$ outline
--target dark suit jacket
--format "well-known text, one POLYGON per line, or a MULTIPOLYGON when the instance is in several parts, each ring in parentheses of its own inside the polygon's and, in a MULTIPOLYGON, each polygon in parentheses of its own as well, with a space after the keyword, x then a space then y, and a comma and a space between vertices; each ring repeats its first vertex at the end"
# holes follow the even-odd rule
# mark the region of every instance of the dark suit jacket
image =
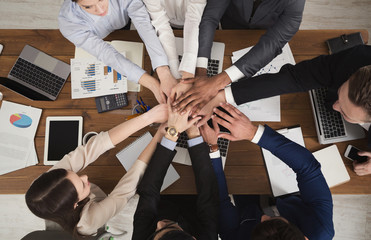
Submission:
POLYGON ((211 49, 215 31, 220 20, 224 29, 267 29, 266 33, 262 36, 257 44, 246 54, 234 64, 246 77, 250 77, 267 64, 276 56, 282 52, 282 48, 293 36, 298 30, 301 23, 305 0, 262 0, 260 4, 253 15, 253 0, 208 0, 207 4, 205 8, 200 25, 199 36, 199 51, 198 56, 203 57, 210 58, 211 49))
MULTIPOLYGON (((329 240, 333 238, 334 234, 334 228, 332 219, 333 213, 333 207, 331 193, 324 177, 320 169, 320 164, 307 149, 281 135, 266 125, 262 136, 258 143, 259 146, 268 150, 277 157, 294 170, 297 175, 298 186, 300 191, 300 196, 294 195, 284 198, 277 198, 277 207, 281 215, 300 229, 306 237, 312 240, 329 240)), ((218 159, 212 159, 214 169, 217 175, 220 194, 220 222, 219 233, 222 240, 250 240, 253 228, 260 223, 262 213, 259 211, 258 206, 250 205, 243 211, 238 210, 230 201, 226 181, 222 167, 220 158, 218 159)))
MULTIPOLYGON (((194 202, 188 203, 182 202, 183 205, 192 205, 195 215, 184 214, 180 214, 185 211, 178 210, 184 206, 178 206, 173 202, 164 204, 160 192, 161 187, 168 168, 174 157, 176 152, 168 149, 159 144, 150 162, 137 191, 140 196, 139 202, 134 217, 134 230, 132 239, 145 240, 154 232, 158 221, 164 219, 164 212, 175 212, 182 216, 172 216, 171 220, 166 214, 168 220, 178 221, 179 225, 187 232, 199 239, 211 240, 212 239, 217 239, 217 229, 219 205, 218 196, 218 189, 216 177, 212 167, 209 155, 209 147, 204 142, 188 149, 190 154, 193 168, 198 195, 194 202)), ((166 197, 166 201, 171 200, 166 197)))
MULTIPOLYGON (((232 83, 231 87, 233 96, 235 101, 238 105, 255 100, 288 93, 301 92, 323 87, 327 87, 329 92, 328 106, 331 106, 338 98, 337 92, 340 86, 349 79, 350 76, 363 66, 371 65, 371 46, 364 45, 360 45, 332 55, 323 55, 307 61, 303 61, 295 65, 287 64, 282 67, 279 73, 273 74, 265 74, 240 81, 232 83)), ((369 146, 371 146, 371 134, 369 134, 369 146)))

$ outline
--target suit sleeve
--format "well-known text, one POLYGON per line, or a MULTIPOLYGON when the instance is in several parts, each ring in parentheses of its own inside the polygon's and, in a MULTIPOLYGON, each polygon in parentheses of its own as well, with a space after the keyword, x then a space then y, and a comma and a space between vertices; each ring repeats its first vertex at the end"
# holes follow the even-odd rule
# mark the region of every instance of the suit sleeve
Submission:
POLYGON ((202 16, 199 32, 199 44, 198 57, 210 58, 211 50, 214 37, 215 31, 219 23, 231 0, 208 0, 202 16))
POLYGON ((190 158, 191 156, 192 165, 195 177, 196 186, 198 195, 197 200, 197 216, 202 226, 203 231, 200 235, 199 239, 218 239, 217 235, 218 217, 219 202, 218 199, 218 189, 216 177, 212 166, 209 154, 209 148, 205 142, 189 148, 190 158))
POLYGON ((137 208, 134 217, 134 229, 132 239, 136 239, 140 240, 147 239, 155 230, 155 225, 157 214, 157 210, 158 204, 160 200, 160 190, 165 176, 169 166, 173 159, 177 151, 172 151, 168 149, 160 144, 158 144, 156 150, 138 187, 137 192, 140 196, 137 208))
POLYGON ((324 227, 327 227, 328 232, 333 232, 333 224, 332 220, 333 210, 333 206, 331 193, 324 177, 322 173, 320 163, 315 158, 309 150, 290 140, 273 130, 266 125, 264 132, 258 143, 258 145, 270 151, 274 155, 280 159, 290 167, 297 175, 297 180, 302 200, 311 207, 318 219, 324 227))
POLYGON ((298 30, 301 22, 304 8, 305 0, 297 0, 292 2, 288 5, 280 16, 277 22, 267 30, 265 34, 261 37, 258 43, 247 53, 234 64, 246 77, 251 77, 258 71, 265 66, 274 58, 281 53, 283 47, 293 36, 298 30))

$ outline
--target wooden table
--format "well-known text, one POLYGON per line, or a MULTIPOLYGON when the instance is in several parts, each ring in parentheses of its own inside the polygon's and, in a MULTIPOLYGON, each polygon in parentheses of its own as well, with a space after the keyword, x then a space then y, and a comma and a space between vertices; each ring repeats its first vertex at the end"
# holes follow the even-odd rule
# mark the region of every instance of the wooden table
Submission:
MULTIPOLYGON (((122 122, 131 111, 132 101, 125 109, 98 114, 95 106, 94 98, 71 100, 71 84, 69 78, 57 100, 53 102, 33 101, 11 91, 0 85, 0 90, 4 95, 5 100, 44 109, 35 138, 36 151, 40 162, 37 166, 33 166, 0 176, 0 194, 24 194, 33 180, 51 167, 42 164, 44 146, 45 120, 47 116, 56 116, 81 115, 84 119, 84 133, 91 131, 105 131, 122 122)), ((271 191, 260 149, 257 145, 244 141, 231 143, 225 168, 225 173, 230 193, 239 194, 271 194, 271 191)), ((67 63, 74 54, 74 46, 60 34, 59 30, 0 30, 0 42, 5 46, 0 59, 0 76, 6 76, 26 43, 29 44, 67 63)), ((310 102, 308 93, 296 93, 281 96, 281 122, 268 123, 272 128, 277 129, 300 124, 302 128, 306 147, 312 152, 326 147, 318 143, 310 102)), ((102 155, 99 159, 82 171, 89 176, 90 181, 96 183, 108 194, 125 172, 125 171, 115 156, 117 152, 148 130, 155 134, 155 129, 147 127, 132 136, 120 144, 114 149, 102 155)), ((297 63, 329 52, 324 40, 350 33, 361 31, 364 39, 368 39, 367 30, 300 30, 289 43, 297 63)), ((225 30, 216 32, 215 40, 226 44, 224 63, 224 69, 230 66, 232 52, 255 44, 264 32, 260 30, 225 30)), ((371 175, 362 177, 356 176, 352 169, 351 161, 342 158, 351 177, 351 181, 331 189, 332 193, 339 194, 371 194, 371 175)), ((191 167, 174 163, 174 165, 181 177, 177 182, 164 191, 165 194, 196 194, 193 173, 191 167)), ((106 40, 141 41, 136 31, 116 31, 108 36, 106 40)), ((362 149, 366 149, 366 140, 356 140, 358 141, 345 142, 336 144, 341 154, 343 154, 347 145, 352 144, 362 149)), ((143 97, 144 101, 152 106, 156 105, 156 100, 147 88, 138 94, 143 97)), ((144 68, 148 73, 152 70, 147 52, 144 59, 144 68)), ((176 31, 176 36, 182 36, 182 31, 176 31)))

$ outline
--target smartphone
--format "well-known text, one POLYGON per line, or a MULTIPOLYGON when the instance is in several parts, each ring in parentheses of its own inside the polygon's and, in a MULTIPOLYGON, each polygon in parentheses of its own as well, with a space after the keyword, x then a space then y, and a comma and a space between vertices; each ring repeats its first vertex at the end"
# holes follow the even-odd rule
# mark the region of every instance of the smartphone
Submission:
POLYGON ((358 152, 362 150, 360 150, 357 148, 349 144, 344 154, 345 157, 353 161, 357 161, 359 163, 366 162, 367 160, 367 156, 360 156, 359 157, 358 152))

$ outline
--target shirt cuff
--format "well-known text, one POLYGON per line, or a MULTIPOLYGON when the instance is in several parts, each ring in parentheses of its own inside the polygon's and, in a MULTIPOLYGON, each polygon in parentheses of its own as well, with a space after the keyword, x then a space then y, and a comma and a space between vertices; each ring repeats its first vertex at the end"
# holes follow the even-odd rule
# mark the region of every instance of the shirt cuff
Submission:
POLYGON ((229 78, 233 81, 231 82, 235 82, 240 79, 244 77, 245 76, 236 66, 232 65, 232 66, 228 68, 225 70, 224 71, 228 74, 229 78))
POLYGON ((187 140, 188 146, 188 147, 192 147, 201 143, 205 141, 203 140, 202 136, 197 137, 192 139, 187 140))
POLYGON ((210 159, 219 158, 220 158, 220 152, 218 149, 217 151, 210 153, 209 152, 210 159))
POLYGON ((263 134, 265 129, 264 126, 259 124, 257 132, 256 131, 255 135, 251 141, 253 143, 257 144, 260 140, 263 134))
POLYGON ((167 137, 163 137, 160 144, 164 147, 172 151, 174 150, 177 144, 177 142, 175 142, 166 138, 167 137))
POLYGON ((204 57, 199 57, 198 56, 197 61, 196 67, 202 68, 206 68, 207 70, 208 62, 208 58, 204 57))
POLYGON ((224 90, 226 101, 228 103, 233 105, 237 105, 234 99, 232 91, 230 84, 229 86, 227 86, 224 90))

